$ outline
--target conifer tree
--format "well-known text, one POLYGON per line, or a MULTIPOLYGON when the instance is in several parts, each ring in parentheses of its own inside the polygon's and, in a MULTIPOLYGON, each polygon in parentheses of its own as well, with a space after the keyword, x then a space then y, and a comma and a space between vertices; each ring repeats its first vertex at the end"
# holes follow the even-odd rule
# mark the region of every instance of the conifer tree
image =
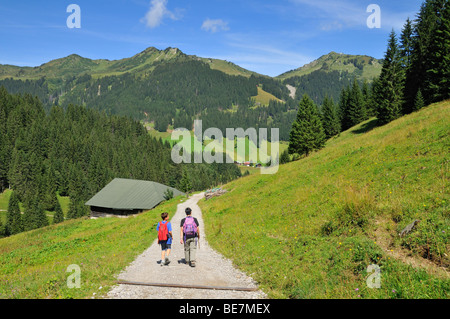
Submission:
POLYGON ((402 62, 402 65, 405 70, 409 69, 411 66, 411 62, 413 51, 413 26, 412 22, 408 17, 407 20, 404 25, 400 36, 400 40, 399 49, 402 62))
POLYGON ((78 217, 77 207, 76 202, 74 198, 70 198, 69 203, 69 208, 67 214, 67 218, 70 219, 74 219, 78 217))
POLYGON ((433 33, 430 42, 427 68, 426 72, 425 89, 427 100, 430 103, 441 101, 450 98, 450 2, 447 0, 442 0, 438 1, 434 1, 433 5, 436 22, 436 27, 433 33))
POLYGON ((24 230, 31 230, 43 227, 48 225, 48 219, 42 205, 39 201, 38 196, 33 196, 32 198, 27 200, 25 204, 24 221, 24 230))
POLYGON ((322 122, 325 134, 327 139, 328 139, 340 133, 340 123, 335 105, 334 104, 333 99, 326 96, 322 106, 322 122))
POLYGON ((363 99, 364 108, 365 112, 365 116, 364 120, 366 120, 373 116, 375 116, 375 110, 373 106, 372 93, 370 86, 367 80, 364 80, 363 85, 361 90, 363 99))
POLYGON ((60 223, 64 221, 64 215, 61 206, 59 202, 59 200, 57 200, 55 206, 55 211, 53 219, 53 224, 55 224, 60 223))
POLYGON ((415 21, 412 38, 412 50, 411 65, 406 74, 404 93, 405 99, 405 104, 404 109, 407 113, 411 112, 414 105, 415 99, 418 93, 419 89, 421 89, 426 105, 431 102, 427 94, 424 81, 427 77, 427 71, 429 68, 429 59, 432 53, 430 50, 430 44, 436 28, 436 21, 435 4, 442 0, 427 0, 422 3, 420 11, 415 21))
POLYGON ((400 37, 399 52, 402 66, 403 70, 404 81, 405 85, 403 89, 403 93, 404 99, 402 107, 402 113, 407 114, 411 112, 411 105, 408 103, 407 96, 406 84, 407 76, 411 71, 413 55, 414 46, 413 31, 414 29, 412 21, 408 18, 402 30, 400 37))
POLYGON ((354 126, 360 123, 365 120, 366 116, 365 105, 362 93, 359 85, 355 78, 354 78, 348 101, 347 111, 345 115, 346 121, 349 128, 354 126))
POLYGON ((24 230, 22 218, 19 205, 19 198, 16 192, 13 191, 11 194, 8 205, 7 215, 6 222, 6 231, 7 235, 13 235, 21 232, 24 230))
POLYGON ((386 124, 400 116, 401 107, 402 105, 403 89, 403 80, 404 78, 396 35, 393 30, 390 35, 387 52, 386 52, 380 77, 376 87, 375 95, 375 99, 377 103, 377 113, 379 124, 386 124))
MULTIPOLYGON (((288 150, 286 150, 282 152, 279 159, 279 163, 281 164, 285 164, 290 162, 291 161, 288 150)), ((245 172, 244 175, 242 176, 246 176, 245 172)), ((246 172, 249 172, 248 169, 246 172)))
POLYGON ((90 215, 89 214, 89 210, 88 208, 81 199, 75 198, 70 198, 69 206, 69 210, 67 214, 67 218, 70 219, 74 219, 82 217, 90 215))
POLYGON ((288 149, 290 154, 308 155, 312 152, 320 149, 324 147, 326 140, 325 134, 316 105, 314 103, 306 93, 300 102, 297 117, 292 126, 290 134, 289 147, 288 149))
POLYGON ((338 115, 339 118, 341 123, 341 127, 342 131, 349 129, 351 126, 349 122, 348 116, 349 102, 350 98, 351 90, 349 86, 342 88, 342 90, 340 96, 338 115))
POLYGON ((188 194, 192 189, 192 183, 186 171, 184 169, 183 174, 180 183, 180 190, 188 194))
POLYGON ((416 97, 414 104, 413 111, 417 111, 421 109, 425 106, 425 104, 420 88, 419 90, 416 97))

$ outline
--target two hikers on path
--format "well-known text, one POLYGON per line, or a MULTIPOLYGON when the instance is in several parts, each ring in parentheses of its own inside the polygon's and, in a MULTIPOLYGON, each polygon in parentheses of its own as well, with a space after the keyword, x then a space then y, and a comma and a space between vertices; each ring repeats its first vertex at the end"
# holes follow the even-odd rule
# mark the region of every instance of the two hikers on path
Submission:
MULTIPOLYGON (((190 265, 191 267, 195 267, 196 258, 196 249, 197 241, 200 237, 200 232, 198 220, 192 216, 192 211, 189 207, 185 209, 186 217, 181 220, 180 227, 180 243, 184 245, 185 263, 190 265)), ((170 262, 169 258, 173 236, 172 233, 172 224, 168 221, 169 217, 169 213, 162 213, 161 215, 162 221, 158 223, 157 227, 158 235, 158 242, 161 246, 161 258, 160 265, 168 265, 170 262)))

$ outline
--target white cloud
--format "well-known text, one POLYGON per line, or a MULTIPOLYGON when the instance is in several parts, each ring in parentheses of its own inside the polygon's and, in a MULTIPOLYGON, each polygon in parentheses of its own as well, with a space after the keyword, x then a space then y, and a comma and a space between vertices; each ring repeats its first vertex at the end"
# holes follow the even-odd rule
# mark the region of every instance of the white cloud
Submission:
POLYGON ((225 31, 229 30, 228 23, 220 19, 213 20, 208 18, 203 23, 201 27, 202 30, 207 31, 214 33, 218 31, 225 31))
POLYGON ((168 17, 173 20, 177 20, 178 19, 177 15, 176 15, 167 9, 167 4, 168 0, 151 0, 151 6, 149 10, 141 21, 143 21, 148 27, 153 28, 158 27, 162 22, 165 17, 168 17))

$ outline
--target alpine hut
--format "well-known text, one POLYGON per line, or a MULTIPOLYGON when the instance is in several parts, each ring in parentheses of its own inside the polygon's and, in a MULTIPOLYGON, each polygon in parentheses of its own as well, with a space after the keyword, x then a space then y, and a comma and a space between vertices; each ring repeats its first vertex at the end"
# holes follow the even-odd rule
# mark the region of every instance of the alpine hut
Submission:
POLYGON ((166 199, 166 194, 167 190, 173 193, 173 197, 185 194, 176 189, 156 182, 130 179, 115 178, 100 191, 88 201, 84 205, 90 206, 92 217, 98 217, 112 215, 127 215, 139 213, 153 208, 166 199))

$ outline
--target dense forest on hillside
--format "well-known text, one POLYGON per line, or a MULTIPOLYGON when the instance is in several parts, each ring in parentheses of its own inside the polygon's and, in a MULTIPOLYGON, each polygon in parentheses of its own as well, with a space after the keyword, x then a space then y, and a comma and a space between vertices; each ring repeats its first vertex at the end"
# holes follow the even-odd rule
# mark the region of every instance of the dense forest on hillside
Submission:
POLYGON ((171 158, 171 148, 169 144, 151 137, 141 123, 128 117, 107 115, 103 112, 81 106, 69 105, 66 110, 58 106, 53 106, 47 115, 39 98, 29 95, 10 95, 4 87, 0 87, 0 191, 10 187, 25 206, 23 230, 37 228, 48 223, 44 215, 44 219, 35 218, 45 210, 54 211, 57 205, 57 193, 62 196, 70 196, 71 202, 68 218, 80 217, 88 213, 84 203, 115 177, 149 180, 165 184, 184 191, 205 189, 241 176, 239 169, 233 164, 174 164, 171 158), (186 180, 190 181, 186 187, 186 180))
MULTIPOLYGON (((317 81, 317 85, 323 89, 318 94, 325 94, 324 102, 320 107, 314 106, 314 102, 307 94, 303 94, 298 113, 290 133, 290 153, 308 154, 312 151, 324 147, 323 136, 329 138, 362 122, 374 116, 378 117, 375 125, 384 125, 402 116, 418 110, 429 104, 442 101, 450 98, 450 2, 446 0, 430 0, 423 3, 417 18, 413 21, 408 18, 399 37, 393 30, 390 34, 380 76, 375 79, 370 86, 366 80, 361 86, 355 78, 341 90, 337 104, 327 95, 326 82, 317 81), (316 124, 320 118, 321 125, 316 124), (316 129, 310 130, 314 124, 316 129)), ((284 81, 298 86, 300 81, 307 80, 307 76, 290 78, 284 81)), ((289 160, 286 154, 285 159, 282 163, 289 160)))
MULTIPOLYGON (((304 77, 288 79, 285 83, 277 79, 254 74, 248 77, 237 75, 230 75, 218 70, 213 69, 206 63, 198 59, 193 59, 179 52, 167 60, 154 61, 146 66, 144 57, 158 50, 154 49, 127 60, 115 62, 115 67, 130 63, 142 71, 117 74, 115 69, 100 76, 92 76, 88 71, 92 61, 76 56, 70 56, 47 64, 39 68, 41 78, 21 80, 16 77, 0 80, 0 86, 4 86, 10 93, 29 93, 40 98, 47 113, 53 105, 59 105, 66 109, 69 104, 82 105, 112 114, 129 116, 135 119, 153 122, 156 130, 163 132, 170 126, 192 129, 194 119, 202 119, 206 126, 219 128, 224 131, 226 127, 259 128, 279 128, 281 140, 288 140, 290 127, 294 119, 303 93, 309 93, 316 103, 321 104, 326 94, 337 100, 340 89, 350 82, 351 75, 346 72, 315 72, 304 77), (58 72, 54 69, 59 65, 66 65, 65 60, 80 66, 86 73, 66 73, 57 77, 50 75, 58 72), (268 105, 256 105, 254 97, 258 95, 258 86, 264 91, 284 102, 272 100, 268 105), (297 95, 293 100, 289 95, 288 82, 298 87, 297 95), (51 67, 48 76, 44 71, 51 67)), ((160 51, 168 55, 169 50, 160 51)))
POLYGON ((339 98, 342 88, 351 84, 354 77, 355 76, 347 72, 335 71, 326 72, 322 70, 312 72, 311 74, 300 76, 295 76, 284 80, 284 83, 291 85, 297 88, 296 93, 296 100, 301 100, 303 95, 306 94, 317 104, 322 104, 327 96, 331 98, 336 102, 339 98))
POLYGON ((373 86, 374 101, 376 101, 378 121, 383 125, 403 115, 416 111, 429 104, 450 98, 450 0, 428 0, 423 3, 415 21, 407 20, 399 36, 394 31, 390 33, 382 71, 380 77, 376 80, 373 86))

